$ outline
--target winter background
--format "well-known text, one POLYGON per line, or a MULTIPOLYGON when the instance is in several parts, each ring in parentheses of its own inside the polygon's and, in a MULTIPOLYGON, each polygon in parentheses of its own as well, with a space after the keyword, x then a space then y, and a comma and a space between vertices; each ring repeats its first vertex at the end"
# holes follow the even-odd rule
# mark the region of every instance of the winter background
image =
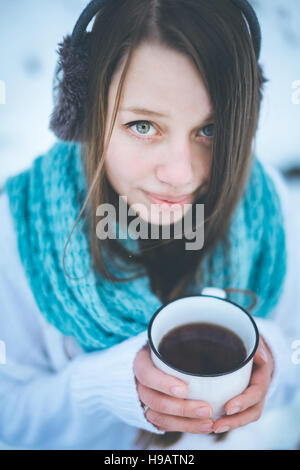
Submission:
MULTIPOLYGON (((78 17, 87 4, 87 0, 0 0, 0 187, 8 176, 15 174, 29 166, 34 158, 46 151, 57 139, 48 129, 50 115, 52 111, 52 81, 57 58, 57 45, 65 35, 71 33, 78 17)), ((300 234, 300 230, 300 125, 300 0, 251 0, 261 24, 263 41, 260 62, 269 81, 266 85, 264 99, 256 142, 256 152, 260 159, 273 165, 281 171, 287 182, 300 234)), ((288 448, 295 445, 295 435, 299 436, 300 406, 300 392, 286 412, 286 421, 279 448, 288 448), (295 414, 299 417, 295 421, 295 414)), ((272 419, 268 427, 265 432, 272 432, 272 419)), ((13 449, 0 443, 0 448, 13 449)))

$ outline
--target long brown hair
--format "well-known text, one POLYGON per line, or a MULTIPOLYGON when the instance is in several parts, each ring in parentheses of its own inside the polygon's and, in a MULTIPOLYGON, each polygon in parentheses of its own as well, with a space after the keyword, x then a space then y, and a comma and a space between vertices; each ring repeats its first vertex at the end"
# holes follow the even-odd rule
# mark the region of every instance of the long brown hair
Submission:
MULTIPOLYGON (((226 234, 234 211, 243 193, 254 156, 252 146, 258 123, 263 85, 266 81, 261 68, 257 61, 248 28, 239 9, 229 0, 114 0, 106 3, 98 13, 93 24, 89 73, 89 89, 85 112, 85 135, 82 142, 83 160, 88 190, 86 198, 73 230, 89 201, 90 247, 94 268, 113 282, 122 281, 110 273, 104 263, 102 248, 105 244, 112 262, 118 256, 128 262, 128 269, 141 264, 146 267, 151 283, 151 289, 164 303, 182 294, 193 273, 198 270, 198 278, 201 282, 201 260, 222 239, 226 240, 226 234), (184 251, 184 240, 171 240, 167 245, 153 246, 150 241, 140 241, 141 256, 133 255, 129 264, 130 252, 114 239, 99 240, 96 235, 96 208, 103 203, 117 204, 117 196, 106 177, 104 162, 118 111, 125 78, 135 49, 143 43, 154 43, 185 54, 195 65, 210 97, 214 113, 214 136, 212 150, 212 161, 209 188, 200 201, 205 204, 205 242, 203 248, 197 251, 184 251), (103 142, 107 127, 108 92, 114 75, 118 70, 122 71, 107 142, 103 142), (165 257, 174 264, 165 263, 165 257)), ((166 433, 162 436, 141 431, 139 435, 139 443, 144 442, 144 448, 150 445, 169 446, 180 437, 181 433, 166 433)))

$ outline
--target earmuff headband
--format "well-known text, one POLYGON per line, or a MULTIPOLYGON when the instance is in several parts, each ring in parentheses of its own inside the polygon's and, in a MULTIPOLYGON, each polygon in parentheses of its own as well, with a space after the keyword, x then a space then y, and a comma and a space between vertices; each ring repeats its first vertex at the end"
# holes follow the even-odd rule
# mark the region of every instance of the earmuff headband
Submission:
POLYGON ((260 25, 256 14, 254 10, 250 4, 247 0, 231 0, 242 12, 247 21, 249 27, 257 60, 259 60, 261 49, 262 36, 261 31, 260 25))
MULTIPOLYGON (((87 32, 86 29, 93 18, 105 3, 112 0, 91 0, 81 14, 73 30, 72 35, 67 35, 59 46, 59 59, 54 76, 53 91, 54 110, 51 115, 49 127, 59 139, 66 141, 71 141, 80 142, 84 140, 86 127, 85 124, 85 108, 88 92, 88 75, 90 56, 91 33, 87 32)), ((259 59, 261 46, 261 29, 255 12, 247 0, 230 0, 242 11, 246 23, 247 20, 257 60, 259 59)))
MULTIPOLYGON (((73 30, 71 40, 71 45, 74 47, 80 43, 84 36, 86 32, 87 27, 93 18, 97 13, 100 9, 108 0, 92 0, 86 7, 83 11, 78 20, 73 30)), ((257 59, 258 60, 260 56, 261 46, 261 30, 257 16, 254 10, 250 4, 247 0, 231 0, 242 12, 248 24, 250 30, 254 48, 257 59)))
POLYGON ((71 46, 75 47, 80 43, 82 39, 86 32, 87 27, 93 18, 98 12, 100 9, 108 0, 92 0, 86 7, 81 14, 73 30, 71 38, 71 46))

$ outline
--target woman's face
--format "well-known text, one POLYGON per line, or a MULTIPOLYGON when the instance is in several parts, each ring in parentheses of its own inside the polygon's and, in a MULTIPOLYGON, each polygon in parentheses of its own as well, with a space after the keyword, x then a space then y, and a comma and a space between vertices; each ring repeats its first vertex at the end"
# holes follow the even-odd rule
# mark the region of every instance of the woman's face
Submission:
MULTIPOLYGON (((105 166, 108 179, 114 189, 139 215, 146 222, 156 225, 162 225, 179 221, 190 208, 187 204, 191 204, 198 196, 206 191, 210 175, 212 148, 213 124, 211 103, 203 83, 193 63, 184 55, 157 45, 145 44, 136 50, 128 71, 112 136, 105 160, 105 166), (173 199, 173 207, 170 202, 164 205, 160 200, 173 199), (181 205, 174 203, 185 198, 181 205)), ((109 91, 108 104, 108 124, 110 124, 119 81, 122 70, 118 70, 114 77, 109 91)), ((105 131, 107 137, 109 128, 105 131)))

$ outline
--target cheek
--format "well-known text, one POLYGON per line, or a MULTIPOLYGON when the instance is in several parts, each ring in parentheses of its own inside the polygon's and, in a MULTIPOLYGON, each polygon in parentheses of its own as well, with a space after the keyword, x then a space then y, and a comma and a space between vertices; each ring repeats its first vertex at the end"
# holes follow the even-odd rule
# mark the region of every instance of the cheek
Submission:
POLYGON ((125 182, 133 184, 145 178, 150 173, 150 168, 146 161, 143 158, 139 149, 132 146, 127 146, 123 145, 120 139, 120 145, 110 145, 105 162, 106 170, 109 178, 116 180, 120 183, 125 182))

